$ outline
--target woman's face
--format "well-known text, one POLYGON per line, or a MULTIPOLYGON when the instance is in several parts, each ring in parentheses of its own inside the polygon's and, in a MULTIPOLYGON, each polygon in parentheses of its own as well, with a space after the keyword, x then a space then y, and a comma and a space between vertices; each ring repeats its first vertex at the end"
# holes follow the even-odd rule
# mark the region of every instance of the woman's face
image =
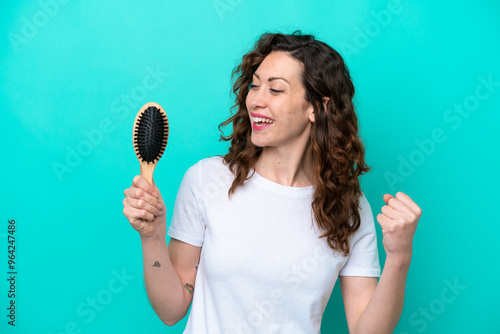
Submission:
POLYGON ((253 81, 246 99, 246 105, 250 116, 252 127, 251 139, 254 145, 261 147, 282 147, 291 149, 305 146, 309 138, 310 124, 314 121, 313 108, 305 99, 305 89, 302 85, 301 78, 303 67, 301 62, 282 52, 271 52, 263 61, 253 75, 253 81))

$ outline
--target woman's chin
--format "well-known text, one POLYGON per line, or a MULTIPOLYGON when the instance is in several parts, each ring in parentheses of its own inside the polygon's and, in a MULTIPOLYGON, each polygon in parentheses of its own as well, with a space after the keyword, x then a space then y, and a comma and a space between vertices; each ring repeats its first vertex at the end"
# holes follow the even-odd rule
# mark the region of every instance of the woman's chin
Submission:
POLYGON ((266 141, 261 138, 258 137, 261 137, 257 135, 257 136, 252 133, 251 138, 252 143, 256 146, 258 147, 262 147, 262 148, 266 146, 266 141))
POLYGON ((267 145, 263 144, 258 144, 254 142, 253 143, 254 145, 259 148, 263 148, 267 145))

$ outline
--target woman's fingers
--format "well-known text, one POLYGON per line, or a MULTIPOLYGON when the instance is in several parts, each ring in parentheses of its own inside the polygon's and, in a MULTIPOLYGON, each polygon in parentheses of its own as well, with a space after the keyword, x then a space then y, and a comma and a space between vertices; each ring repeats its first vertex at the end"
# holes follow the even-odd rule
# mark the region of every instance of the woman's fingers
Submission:
POLYGON ((133 179, 132 186, 124 191, 125 197, 123 201, 124 208, 123 213, 128 218, 131 223, 139 219, 150 221, 152 221, 158 216, 163 215, 163 205, 158 197, 156 197, 158 191, 152 186, 149 183, 145 178, 140 175, 138 175, 133 179))
POLYGON ((418 205, 407 195, 402 192, 398 192, 395 196, 389 194, 385 194, 383 197, 384 202, 390 207, 397 211, 402 212, 412 212, 420 217, 422 211, 418 205))
POLYGON ((128 218, 131 224, 132 224, 138 220, 138 219, 152 221, 155 219, 155 215, 154 215, 149 212, 145 210, 137 209, 133 207, 129 206, 125 206, 123 211, 124 215, 128 218))
POLYGON ((398 216, 398 212, 391 207, 387 205, 386 205, 382 207, 381 212, 386 216, 391 219, 396 219, 398 216))
POLYGON ((413 212, 419 216, 421 216, 422 212, 421 208, 406 194, 402 192, 399 192, 394 196, 407 205, 413 212))
POLYGON ((160 193, 157 187, 150 184, 145 178, 140 175, 133 178, 132 186, 124 191, 125 197, 123 201, 124 208, 123 213, 128 220, 131 226, 143 236, 148 236, 157 233, 161 233, 162 229, 166 224, 165 216, 166 212, 166 208, 164 208, 164 203, 160 193))
POLYGON ((158 188, 154 187, 143 177, 139 175, 133 178, 132 186, 124 191, 125 197, 123 200, 123 213, 130 223, 130 225, 142 235, 148 235, 158 230, 158 227, 165 224, 165 211, 163 201, 158 188))
MULTIPOLYGON (((135 176, 132 187, 129 188, 124 191, 125 196, 138 200, 144 201, 150 205, 155 207, 158 209, 162 209, 163 205, 162 204, 157 197, 156 197, 151 194, 156 194, 156 190, 141 176, 135 176)), ((144 203, 140 202, 138 208, 145 208, 144 203)))
POLYGON ((156 198, 157 196, 155 189, 143 176, 139 175, 136 175, 133 180, 132 187, 134 187, 142 189, 152 196, 156 198))
POLYGON ((146 211, 155 216, 161 215, 162 211, 162 207, 160 203, 156 203, 155 205, 152 205, 146 201, 142 199, 137 199, 130 197, 126 197, 123 202, 124 206, 129 206, 136 209, 146 211))

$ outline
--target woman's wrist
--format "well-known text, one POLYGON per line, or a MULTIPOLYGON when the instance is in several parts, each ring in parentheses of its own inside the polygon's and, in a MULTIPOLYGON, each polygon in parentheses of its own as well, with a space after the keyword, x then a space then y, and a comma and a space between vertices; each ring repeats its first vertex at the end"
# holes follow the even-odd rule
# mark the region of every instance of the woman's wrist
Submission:
POLYGON ((141 243, 146 243, 148 244, 153 243, 157 243, 161 242, 162 243, 166 243, 166 232, 161 229, 162 231, 156 231, 152 233, 146 235, 142 234, 140 234, 141 243))
POLYGON ((391 255, 389 254, 387 255, 385 263, 390 263, 395 265, 399 267, 409 267, 411 262, 412 255, 410 252, 409 254, 395 255, 391 255))

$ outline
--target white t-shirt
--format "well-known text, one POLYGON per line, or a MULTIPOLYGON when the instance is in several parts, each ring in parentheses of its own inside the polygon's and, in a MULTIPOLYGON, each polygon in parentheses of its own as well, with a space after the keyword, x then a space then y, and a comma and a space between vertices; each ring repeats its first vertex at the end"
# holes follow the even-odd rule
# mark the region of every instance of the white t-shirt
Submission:
POLYGON ((171 237, 202 248, 190 314, 184 333, 287 333, 319 333, 323 314, 338 276, 363 276, 380 277, 380 269, 374 220, 370 206, 364 195, 360 197, 361 226, 352 237, 350 243, 351 251, 349 256, 345 257, 329 248, 325 238, 318 238, 321 234, 313 220, 311 205, 314 187, 288 187, 268 180, 256 173, 232 194, 228 200, 228 191, 234 177, 220 156, 201 160, 187 171, 182 181, 175 203, 173 217, 167 234, 171 237))

